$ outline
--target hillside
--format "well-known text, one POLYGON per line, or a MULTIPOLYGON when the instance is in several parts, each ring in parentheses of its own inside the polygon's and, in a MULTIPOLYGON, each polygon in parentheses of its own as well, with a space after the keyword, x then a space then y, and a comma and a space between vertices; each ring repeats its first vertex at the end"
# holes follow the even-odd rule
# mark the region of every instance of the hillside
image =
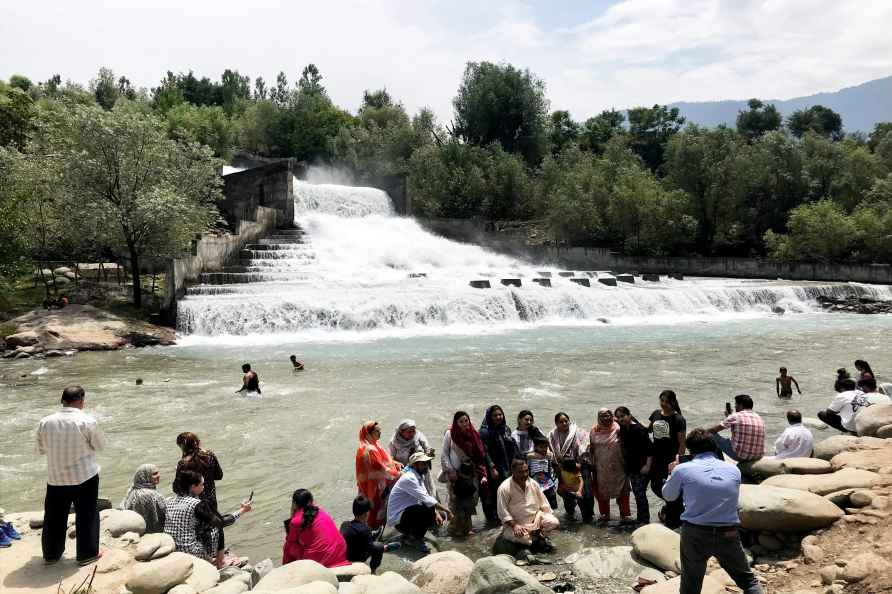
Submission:
MULTIPOLYGON (((817 104, 830 108, 841 114, 845 130, 849 132, 860 131, 869 133, 877 122, 892 121, 892 75, 834 92, 827 92, 784 100, 762 100, 774 104, 785 117, 798 109, 804 109, 817 104)), ((716 126, 722 124, 734 126, 738 111, 746 108, 747 100, 727 100, 707 102, 673 102, 671 106, 678 107, 689 122, 707 126, 716 126)))

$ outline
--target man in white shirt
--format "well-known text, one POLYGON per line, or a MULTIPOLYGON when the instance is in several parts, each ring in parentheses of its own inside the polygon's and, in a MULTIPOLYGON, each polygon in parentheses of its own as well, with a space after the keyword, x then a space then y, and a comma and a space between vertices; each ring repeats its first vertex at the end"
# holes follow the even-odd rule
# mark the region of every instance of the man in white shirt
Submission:
POLYGON ((781 459, 799 457, 812 457, 814 441, 813 435, 809 429, 802 424, 802 414, 797 410, 789 410, 786 415, 789 425, 777 439, 775 443, 775 457, 781 459))
POLYGON ((826 410, 817 412, 818 418, 828 425, 844 433, 855 433, 855 418, 860 410, 872 404, 862 391, 856 389, 856 382, 850 378, 845 378, 837 381, 839 393, 830 404, 826 410))
POLYGON ((422 553, 431 551, 423 539, 427 531, 443 524, 448 516, 449 510, 440 504, 426 489, 424 477, 429 471, 432 458, 422 451, 410 455, 408 469, 404 471, 393 487, 387 501, 387 522, 404 535, 415 541, 422 553))
POLYGON ((37 432, 37 444, 38 452, 47 456, 48 473, 42 541, 42 547, 45 563, 52 564, 60 560, 65 550, 68 515, 73 502, 76 516, 76 557, 79 565, 87 565, 99 559, 99 515, 97 509, 100 468, 96 460, 96 453, 104 448, 104 438, 95 418, 83 412, 85 392, 82 387, 72 385, 64 389, 61 401, 63 406, 61 410, 40 420, 37 432))

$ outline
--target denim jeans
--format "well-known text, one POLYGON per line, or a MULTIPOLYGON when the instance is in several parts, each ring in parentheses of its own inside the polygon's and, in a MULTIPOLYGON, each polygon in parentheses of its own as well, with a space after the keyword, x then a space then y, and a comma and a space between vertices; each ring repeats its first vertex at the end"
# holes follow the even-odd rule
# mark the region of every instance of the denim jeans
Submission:
POLYGON ((733 460, 738 461, 738 455, 734 452, 731 439, 727 437, 718 434, 714 434, 714 439, 715 443, 722 452, 733 460))
POLYGON ((636 516, 638 521, 642 523, 650 523, 650 515, 649 504, 647 496, 647 490, 650 479, 649 475, 639 474, 628 475, 631 483, 631 488, 636 504, 636 516))

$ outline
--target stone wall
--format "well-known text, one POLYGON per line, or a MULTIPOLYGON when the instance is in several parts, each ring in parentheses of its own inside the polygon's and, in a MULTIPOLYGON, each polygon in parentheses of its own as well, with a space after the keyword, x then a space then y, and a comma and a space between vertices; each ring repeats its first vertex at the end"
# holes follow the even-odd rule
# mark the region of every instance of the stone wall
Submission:
POLYGON ((238 221, 251 219, 253 210, 260 206, 277 209, 280 213, 279 225, 288 225, 294 216, 293 187, 293 176, 303 170, 303 165, 291 160, 280 160, 265 165, 224 176, 224 199, 218 206, 232 229, 236 228, 238 221))
POLYGON ((808 263, 778 264, 765 259, 706 257, 637 257, 618 255, 605 248, 538 246, 528 245, 526 235, 516 231, 497 232, 499 224, 467 219, 418 219, 422 225, 436 234, 458 241, 478 244, 491 250, 521 258, 535 264, 550 264, 577 270, 609 270, 617 272, 651 273, 660 274, 678 273, 688 276, 700 276, 827 281, 848 281, 878 284, 892 284, 892 266, 885 264, 808 263))

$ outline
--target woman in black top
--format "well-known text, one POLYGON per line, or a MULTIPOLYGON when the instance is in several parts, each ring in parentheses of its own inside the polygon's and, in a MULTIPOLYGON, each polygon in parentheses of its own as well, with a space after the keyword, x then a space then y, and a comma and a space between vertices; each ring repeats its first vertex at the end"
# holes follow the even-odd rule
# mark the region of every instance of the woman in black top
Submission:
POLYGON ((626 473, 629 477, 636 503, 637 519, 639 523, 646 524, 650 522, 649 504, 647 498, 647 487, 650 479, 649 475, 653 459, 653 445, 648 434, 648 430, 632 415, 627 407, 621 406, 615 410, 615 417, 620 426, 619 438, 623 455, 626 473))
POLYGON ((497 405, 493 405, 486 409, 484 420, 480 427, 479 433, 487 454, 487 470, 489 474, 487 488, 482 494, 482 507, 488 521, 499 522, 496 510, 496 498, 498 488, 506 478, 510 477, 510 468, 512 460, 518 455, 518 447, 507 423, 503 409, 497 405))
POLYGON ((660 408, 656 410, 650 415, 648 431, 653 435, 653 460, 650 470, 651 487, 654 493, 662 499, 662 487, 668 475, 668 467, 679 455, 683 455, 685 451, 686 421, 683 415, 675 393, 671 390, 665 390, 659 396, 660 408))

